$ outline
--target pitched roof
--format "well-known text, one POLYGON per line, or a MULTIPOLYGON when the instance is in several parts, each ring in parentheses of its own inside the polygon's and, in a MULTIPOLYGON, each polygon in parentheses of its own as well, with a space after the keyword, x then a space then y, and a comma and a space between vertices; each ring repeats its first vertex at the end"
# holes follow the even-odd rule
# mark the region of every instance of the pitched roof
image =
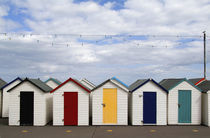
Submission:
POLYGON ((96 87, 94 84, 85 78, 84 78, 80 80, 81 83, 84 82, 90 86, 94 88, 95 87, 96 87))
POLYGON ((160 82, 158 83, 166 89, 169 90, 173 87, 175 86, 180 82, 186 78, 172 78, 170 79, 164 79, 160 82))
POLYGON ((0 78, 0 89, 8 83, 6 82, 0 78))
POLYGON ((58 79, 54 78, 50 78, 44 82, 46 83, 51 80, 57 84, 60 85, 62 82, 61 83, 58 79))
POLYGON ((85 85, 80 82, 79 80, 75 79, 73 80, 75 81, 82 86, 87 89, 91 92, 91 89, 85 85))
POLYGON ((122 85, 128 88, 129 86, 117 78, 115 77, 110 78, 113 80, 115 80, 122 85))
POLYGON ((202 82, 206 80, 205 78, 193 78, 188 80, 193 83, 195 85, 197 85, 202 82))
POLYGON ((19 77, 17 77, 17 78, 8 83, 1 88, 1 90, 2 90, 14 82, 18 80, 22 81, 23 79, 19 77))
POLYGON ((183 82, 184 81, 188 82, 188 83, 200 91, 202 90, 199 88, 191 82, 185 78, 172 78, 170 79, 163 79, 159 84, 163 86, 163 87, 169 91, 171 89, 175 87, 179 84, 183 82))
POLYGON ((75 79, 71 78, 69 78, 69 79, 65 81, 54 89, 50 91, 52 92, 51 93, 58 89, 68 82, 71 81, 73 82, 83 89, 89 93, 91 92, 90 89, 85 86, 75 79))
POLYGON ((144 85, 147 80, 148 82, 148 79, 140 79, 136 81, 129 86, 129 91, 134 91, 138 86, 142 86, 143 83, 144 85))
POLYGON ((102 86, 106 83, 110 81, 110 79, 107 80, 98 85, 94 88, 92 90, 93 92, 96 88, 97 89, 102 86))
POLYGON ((7 91, 9 92, 20 85, 21 84, 27 81, 31 83, 32 84, 37 87, 44 92, 49 92, 53 89, 47 85, 39 79, 31 79, 27 78, 25 79, 21 82, 12 88, 7 91))
POLYGON ((129 86, 130 93, 131 92, 133 92, 144 85, 150 81, 151 81, 159 87, 166 92, 168 92, 168 91, 154 80, 152 79, 140 79, 138 80, 129 86))
POLYGON ((92 91, 96 90, 96 89, 100 88, 102 86, 108 82, 109 82, 109 81, 112 82, 113 84, 121 88, 126 91, 129 92, 127 85, 126 85, 121 81, 115 77, 114 77, 103 82, 97 86, 92 91), (120 85, 122 85, 121 87, 120 85), (124 89, 123 87, 125 87, 124 89), (116 81, 116 82, 113 81, 116 81), (121 84, 119 85, 119 84, 121 84), (124 86, 122 87, 122 86, 124 86), (117 82, 117 83, 116 83, 117 82))
POLYGON ((202 91, 202 92, 206 92, 210 90, 210 81, 209 80, 205 80, 207 81, 204 81, 201 83, 197 85, 202 91))

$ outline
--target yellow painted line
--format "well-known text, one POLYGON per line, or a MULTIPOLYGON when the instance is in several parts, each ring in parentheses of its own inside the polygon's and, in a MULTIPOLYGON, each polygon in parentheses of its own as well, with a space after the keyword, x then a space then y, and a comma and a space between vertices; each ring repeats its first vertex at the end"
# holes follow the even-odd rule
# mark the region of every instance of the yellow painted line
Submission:
POLYGON ((69 130, 66 130, 67 133, 71 133, 73 131, 69 130))
POLYGON ((66 130, 67 133, 71 133, 73 131, 69 130, 66 130))
POLYGON ((22 133, 27 133, 29 131, 25 130, 22 130, 22 133))
POLYGON ((156 132, 157 131, 153 129, 149 131, 151 132, 152 133, 156 132))
POLYGON ((196 133, 200 131, 199 130, 195 129, 191 130, 196 133))
POLYGON ((107 130, 107 132, 112 132, 112 130, 107 130))

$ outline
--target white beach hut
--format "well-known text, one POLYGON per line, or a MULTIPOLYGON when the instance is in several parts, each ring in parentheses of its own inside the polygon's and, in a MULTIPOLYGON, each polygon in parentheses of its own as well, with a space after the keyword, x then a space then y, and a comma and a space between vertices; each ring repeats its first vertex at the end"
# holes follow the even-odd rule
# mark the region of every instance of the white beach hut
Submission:
POLYGON ((2 87, 5 86, 7 84, 4 80, 0 78, 0 117, 2 117, 2 104, 3 106, 2 101, 3 101, 2 98, 3 100, 2 87))
POLYGON ((203 125, 210 126, 210 81, 205 79, 206 78, 196 78, 198 79, 194 78, 196 79, 188 79, 192 82, 199 87, 202 91, 202 123, 203 125))
POLYGON ((201 90, 196 86, 185 78, 180 78, 182 79, 166 79, 162 80, 159 84, 163 86, 164 88, 168 90, 168 124, 171 125, 200 125, 201 123, 201 90))
POLYGON ((99 85, 93 89, 91 93, 92 97, 92 125, 127 125, 128 123, 128 99, 129 91, 126 84, 125 84, 116 78, 115 77, 111 79, 109 79, 99 85))
POLYGON ((202 124, 208 126, 210 126, 210 82, 209 80, 205 80, 207 81, 204 81, 201 83, 197 85, 202 91, 203 92, 202 95, 202 124))
POLYGON ((129 86, 129 89, 131 94, 129 100, 129 118, 132 125, 167 125, 167 90, 160 85, 155 81, 152 79, 140 79, 142 80, 138 80, 129 86))
MULTIPOLYGON (((95 88, 96 86, 91 82, 85 78, 84 78, 79 81, 85 86, 91 90, 95 88)), ((92 96, 90 93, 89 102, 89 117, 91 122, 92 118, 92 111, 91 113, 92 109, 92 103, 91 105, 92 101, 92 96)))
POLYGON ((7 91, 13 87, 18 84, 22 81, 22 78, 17 77, 17 78, 13 80, 1 88, 2 92, 2 97, 3 95, 2 102, 2 117, 9 117, 9 93, 7 91))
POLYGON ((55 78, 50 78, 44 82, 50 87, 54 89, 55 88, 62 83, 57 79, 55 78))
POLYGON ((53 125, 89 125, 89 98, 90 90, 78 81, 74 79, 70 78, 51 91, 52 94, 53 92, 53 125))
POLYGON ((39 79, 29 79, 27 78, 15 86, 8 90, 10 96, 9 105, 9 125, 26 125, 43 126, 47 124, 48 122, 52 120, 52 96, 49 92, 53 89, 47 85, 39 79))
POLYGON ((91 90, 96 87, 94 84, 85 78, 84 78, 80 80, 81 83, 91 90))

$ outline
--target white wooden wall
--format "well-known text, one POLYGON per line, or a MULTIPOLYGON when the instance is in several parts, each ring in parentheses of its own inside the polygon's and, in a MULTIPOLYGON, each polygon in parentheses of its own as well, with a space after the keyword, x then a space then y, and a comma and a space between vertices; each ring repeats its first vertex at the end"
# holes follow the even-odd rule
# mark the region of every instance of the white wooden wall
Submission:
POLYGON ((132 104, 130 112, 131 110, 132 114, 131 112, 132 118, 131 117, 132 122, 132 125, 146 125, 142 123, 143 118, 143 92, 156 92, 157 99, 156 100, 156 106, 157 110, 156 117, 156 124, 148 124, 151 125, 167 125, 167 93, 151 81, 150 81, 132 93, 132 99, 131 104, 132 104), (142 95, 141 96, 141 97, 138 96, 142 95))
POLYGON ((128 92, 126 92, 112 83, 113 82, 108 82, 101 87, 97 89, 92 92, 92 125, 108 125, 103 123, 103 105, 102 107, 103 99, 103 88, 117 88, 117 124, 109 124, 112 125, 127 125, 128 123, 128 92))
POLYGON ((197 125, 201 124, 201 92, 188 83, 189 82, 184 81, 171 90, 169 91, 168 98, 168 124, 173 124, 190 125, 197 125), (191 90, 192 94, 191 93, 192 98, 191 103, 192 101, 191 108, 191 123, 178 123, 178 90, 191 90))
POLYGON ((9 94, 11 93, 7 92, 7 91, 21 82, 20 80, 17 80, 15 81, 3 89, 3 98, 2 113, 2 117, 9 117, 9 94))
POLYGON ((46 116, 45 117, 47 121, 48 122, 52 121, 53 117, 53 94, 49 93, 47 94, 45 94, 46 100, 45 105, 46 103, 46 116))
POLYGON ((34 91, 34 126, 41 126, 46 125, 51 118, 47 117, 47 108, 46 95, 50 95, 50 93, 44 93, 39 89, 30 83, 29 82, 25 82, 23 83, 11 91, 8 93, 10 93, 9 108, 9 125, 20 125, 20 121, 19 123, 20 117, 20 96, 19 98, 20 92, 34 91))
POLYGON ((0 117, 2 117, 2 90, 0 90, 0 117))
MULTIPOLYGON (((89 97, 90 95, 89 100, 89 119, 93 118, 92 117, 92 103, 91 105, 92 101, 92 96, 90 93, 89 97)), ((85 82, 87 81, 83 79, 79 81, 81 82, 79 83, 81 83, 85 86, 91 90, 94 88, 94 87, 87 82, 85 82)))
POLYGON ((64 85, 55 91, 53 93, 53 125, 64 125, 63 118, 64 120, 64 95, 63 97, 64 92, 78 92, 78 125, 89 125, 89 93, 83 89, 79 86, 74 83, 75 82, 69 81, 71 82, 68 82, 64 85))
POLYGON ((128 124, 132 124, 133 115, 132 110, 132 95, 133 94, 129 93, 128 98, 128 122, 129 120, 128 124))
POLYGON ((46 84, 53 89, 57 87, 58 85, 58 84, 51 80, 49 80, 46 84))
POLYGON ((208 101, 209 97, 209 94, 207 93, 202 93, 202 124, 208 126, 209 126, 209 117, 210 113, 209 115, 209 108, 208 110, 209 106, 209 99, 208 101))
POLYGON ((210 126, 210 92, 209 90, 207 94, 208 96, 208 104, 207 108, 208 112, 208 126, 210 126))

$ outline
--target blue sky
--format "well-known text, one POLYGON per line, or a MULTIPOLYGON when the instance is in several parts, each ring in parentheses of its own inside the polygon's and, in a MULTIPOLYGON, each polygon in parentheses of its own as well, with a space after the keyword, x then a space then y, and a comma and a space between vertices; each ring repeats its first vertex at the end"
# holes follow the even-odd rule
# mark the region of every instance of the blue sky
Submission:
MULTIPOLYGON (((62 0, 58 1, 46 0, 0 0, 0 32, 8 35, 0 34, 0 52, 1 62, 0 77, 8 81, 10 81, 18 76, 23 77, 38 77, 45 80, 49 77, 55 77, 63 81, 69 77, 74 77, 79 79, 84 77, 97 84, 111 77, 116 76, 128 84, 133 83, 136 79, 153 78, 158 81, 164 78, 181 77, 185 77, 190 78, 203 76, 203 49, 202 34, 203 30, 210 32, 209 23, 210 25, 210 3, 205 0, 198 1, 194 0, 188 0, 184 1, 178 0, 152 0, 148 2, 147 0, 62 0), (193 36, 191 37, 170 37, 172 36, 193 36), (58 35, 60 34, 72 34, 70 35, 58 35), (36 35, 26 35, 28 34, 38 34, 36 35)), ((209 54, 208 50, 210 37, 207 37, 207 62, 209 63, 209 54)), ((207 66, 207 76, 209 76, 209 64, 207 66)))
MULTIPOLYGON (((92 0, 95 2, 101 5, 103 5, 109 2, 114 3, 113 7, 112 8, 112 9, 117 10, 123 9, 124 7, 124 2, 127 0, 92 0)), ((87 2, 89 0, 74 0, 75 3, 87 2)))

